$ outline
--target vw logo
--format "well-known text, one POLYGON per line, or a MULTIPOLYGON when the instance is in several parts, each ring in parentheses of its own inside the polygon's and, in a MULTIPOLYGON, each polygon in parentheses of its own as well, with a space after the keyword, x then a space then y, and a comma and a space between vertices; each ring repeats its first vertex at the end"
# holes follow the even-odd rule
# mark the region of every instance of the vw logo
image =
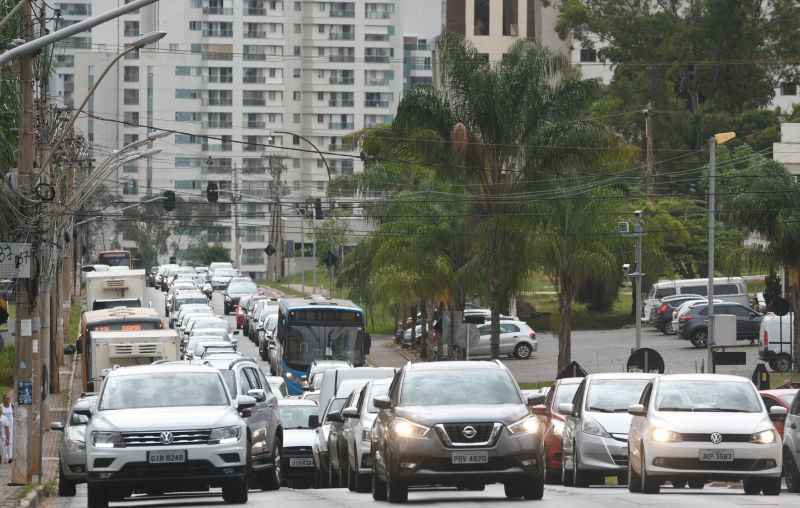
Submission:
POLYGON ((166 444, 167 445, 172 443, 173 441, 173 436, 172 432, 166 431, 160 433, 160 440, 162 444, 166 444))
POLYGON ((477 431, 474 427, 467 425, 469 426, 465 426, 462 430, 462 435, 467 439, 472 439, 477 435, 477 431))
POLYGON ((723 437, 721 433, 718 432, 714 432, 710 434, 710 441, 714 444, 718 444, 722 442, 723 441, 723 437))

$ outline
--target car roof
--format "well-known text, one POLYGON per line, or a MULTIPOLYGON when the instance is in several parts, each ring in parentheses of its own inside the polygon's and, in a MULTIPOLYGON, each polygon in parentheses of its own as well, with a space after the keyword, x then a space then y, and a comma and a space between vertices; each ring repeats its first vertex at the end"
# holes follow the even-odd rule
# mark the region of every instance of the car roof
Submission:
POLYGON ((495 369, 506 369, 503 365, 499 363, 491 361, 452 361, 450 362, 424 362, 410 363, 406 365, 406 369, 415 371, 422 370, 451 370, 480 369, 494 368, 495 369))
POLYGON ((707 374, 677 374, 661 375, 659 378, 660 381, 706 381, 731 381, 752 383, 752 381, 748 378, 740 376, 723 374, 713 374, 709 373, 707 374))
POLYGON ((637 373, 620 372, 616 373, 603 373, 591 374, 585 377, 588 380, 623 380, 628 379, 635 380, 633 379, 649 380, 658 377, 658 374, 642 373, 637 373))
POLYGON ((160 319, 160 314, 156 309, 139 307, 135 308, 127 307, 114 307, 114 308, 91 311, 84 312, 83 316, 85 321, 89 322, 93 321, 111 319, 148 318, 155 318, 160 319))
POLYGON ((123 367, 112 369, 108 371, 107 377, 111 377, 140 374, 167 373, 173 373, 177 374, 186 372, 195 373, 217 372, 217 370, 205 365, 199 365, 182 362, 168 362, 161 364, 154 364, 148 365, 123 367))

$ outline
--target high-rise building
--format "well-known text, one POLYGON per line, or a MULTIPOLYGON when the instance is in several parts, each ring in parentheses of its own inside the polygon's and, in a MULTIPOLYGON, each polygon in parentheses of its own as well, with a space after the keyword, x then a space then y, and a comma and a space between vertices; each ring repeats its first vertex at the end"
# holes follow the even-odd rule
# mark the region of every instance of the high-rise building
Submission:
MULTIPOLYGON (((230 217, 177 240, 179 249, 202 237, 234 249, 230 201, 235 185, 242 197, 238 205, 240 250, 231 257, 241 259, 242 271, 262 276, 266 268, 265 248, 276 194, 280 193, 283 239, 295 246, 294 255, 300 255, 301 228, 299 208, 326 194, 330 178, 360 172, 362 162, 344 138, 354 131, 392 121, 403 90, 403 39, 398 25, 401 0, 299 1, 295 0, 166 0, 98 26, 57 46, 51 92, 67 107, 77 107, 112 59, 145 32, 160 30, 168 33, 160 42, 124 56, 102 81, 77 125, 94 147, 96 160, 161 128, 176 132, 158 142, 161 154, 120 167, 107 185, 130 202, 169 188, 185 199, 201 199, 209 182, 215 182, 221 192, 215 215, 230 217), (280 187, 272 180, 276 167, 282 168, 280 187)), ((59 4, 62 26, 113 7, 105 0, 75 0, 59 4)), ((347 219, 348 198, 341 198, 337 215, 353 222, 351 230, 362 231, 366 227, 356 213, 347 219)), ((311 262, 292 259, 283 265, 292 272, 311 262)), ((303 228, 307 245, 312 224, 308 219, 303 228)))
POLYGON ((432 60, 433 55, 432 40, 417 36, 405 34, 404 37, 403 79, 404 83, 404 90, 418 86, 430 85, 433 83, 432 60))

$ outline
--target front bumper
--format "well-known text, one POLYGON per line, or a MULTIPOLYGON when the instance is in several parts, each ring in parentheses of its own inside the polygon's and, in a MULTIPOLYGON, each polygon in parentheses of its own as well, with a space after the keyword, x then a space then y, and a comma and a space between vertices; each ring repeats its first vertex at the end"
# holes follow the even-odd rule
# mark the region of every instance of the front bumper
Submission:
POLYGON ((628 444, 626 438, 605 437, 583 433, 581 433, 579 442, 577 444, 579 448, 577 452, 579 459, 579 468, 585 470, 611 473, 616 474, 627 471, 628 459, 628 444))
POLYGON ((367 474, 372 472, 371 443, 367 442, 359 442, 356 451, 356 457, 357 461, 356 468, 360 474, 367 474))
POLYGON ((80 483, 86 482, 87 477, 85 449, 66 450, 62 449, 59 460, 59 466, 64 477, 73 482, 80 483))
POLYGON ((314 457, 311 447, 305 447, 291 448, 283 448, 282 461, 282 472, 285 479, 312 479, 316 472, 314 457))
POLYGON ((708 443, 688 442, 664 443, 646 442, 646 459, 645 468, 648 476, 673 479, 738 480, 749 477, 780 477, 782 468, 781 442, 777 441, 769 445, 746 443, 722 443, 715 445, 708 443), (700 462, 699 457, 700 449, 732 449, 734 453, 734 462, 700 462))

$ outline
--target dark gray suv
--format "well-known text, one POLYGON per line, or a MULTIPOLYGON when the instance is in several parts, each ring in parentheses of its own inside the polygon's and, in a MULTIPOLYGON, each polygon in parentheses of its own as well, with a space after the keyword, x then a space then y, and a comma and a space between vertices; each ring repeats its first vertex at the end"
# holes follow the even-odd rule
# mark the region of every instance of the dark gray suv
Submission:
POLYGON ((374 397, 374 404, 379 410, 372 432, 372 489, 374 500, 407 501, 409 485, 445 485, 478 490, 491 483, 504 483, 507 498, 541 499, 543 494, 543 451, 541 427, 536 417, 530 413, 527 403, 508 369, 499 362, 471 362, 408 363, 393 379, 388 396, 374 397))

